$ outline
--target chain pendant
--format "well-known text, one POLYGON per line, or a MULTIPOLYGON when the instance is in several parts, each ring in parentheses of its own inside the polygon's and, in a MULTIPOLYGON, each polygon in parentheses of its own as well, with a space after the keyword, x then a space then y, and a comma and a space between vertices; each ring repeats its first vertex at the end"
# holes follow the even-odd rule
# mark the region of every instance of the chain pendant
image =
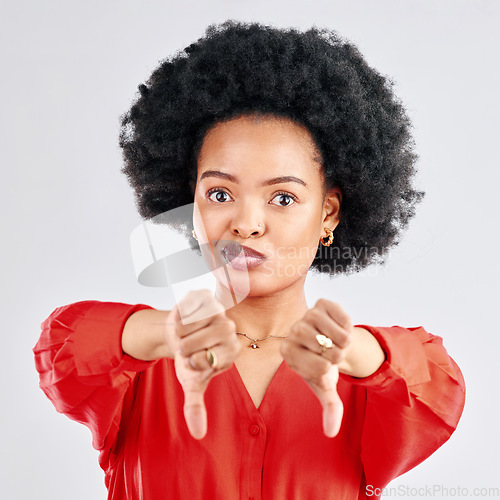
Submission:
POLYGON ((254 349, 259 348, 259 346, 254 342, 252 343, 250 343, 249 347, 253 348, 254 349))

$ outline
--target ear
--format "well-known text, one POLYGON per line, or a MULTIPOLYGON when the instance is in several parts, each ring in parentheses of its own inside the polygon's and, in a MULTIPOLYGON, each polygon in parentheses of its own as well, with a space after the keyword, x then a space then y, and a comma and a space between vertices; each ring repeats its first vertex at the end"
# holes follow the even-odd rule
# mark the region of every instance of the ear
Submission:
POLYGON ((323 205, 322 218, 322 230, 321 228, 322 236, 326 237, 326 233, 324 231, 324 227, 330 228, 333 232, 335 228, 336 228, 340 221, 340 217, 342 197, 342 190, 338 187, 334 187, 326 192, 324 201, 323 205))

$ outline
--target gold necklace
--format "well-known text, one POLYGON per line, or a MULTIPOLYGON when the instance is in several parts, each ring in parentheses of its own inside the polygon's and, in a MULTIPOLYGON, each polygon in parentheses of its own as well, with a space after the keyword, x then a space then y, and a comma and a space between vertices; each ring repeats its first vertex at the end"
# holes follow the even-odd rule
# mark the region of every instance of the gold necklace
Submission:
POLYGON ((252 341, 249 345, 248 347, 250 347, 254 349, 259 348, 261 347, 257 345, 257 342, 267 340, 265 339, 272 338, 281 338, 279 339, 287 338, 287 336, 279 336, 269 335, 263 338, 259 339, 254 339, 250 337, 246 334, 241 332, 236 332, 237 334, 245 336, 248 339, 252 341))

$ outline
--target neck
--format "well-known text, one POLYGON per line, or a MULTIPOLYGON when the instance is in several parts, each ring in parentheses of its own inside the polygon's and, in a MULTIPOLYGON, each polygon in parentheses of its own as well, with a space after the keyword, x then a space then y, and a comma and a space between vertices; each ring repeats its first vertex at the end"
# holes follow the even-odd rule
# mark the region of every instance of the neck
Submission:
MULTIPOLYGON (((226 307, 226 315, 236 323, 236 331, 246 334, 254 339, 261 339, 267 336, 272 335, 280 337, 288 335, 289 328, 296 322, 301 319, 308 309, 304 291, 304 280, 299 280, 287 288, 268 295, 258 296, 249 295, 232 307, 234 303, 234 295, 226 288, 217 283, 215 295, 226 307)), ((270 338, 258 343, 259 347, 268 349, 279 348, 279 343, 284 341, 281 339, 270 338)), ((250 340, 239 334, 240 341, 249 346, 250 340)))

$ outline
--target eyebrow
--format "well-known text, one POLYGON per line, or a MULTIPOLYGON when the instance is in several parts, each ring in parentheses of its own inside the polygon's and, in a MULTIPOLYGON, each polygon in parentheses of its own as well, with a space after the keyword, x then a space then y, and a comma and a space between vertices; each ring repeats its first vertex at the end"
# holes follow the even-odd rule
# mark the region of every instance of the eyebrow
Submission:
MULTIPOLYGON (((239 184, 237 177, 227 173, 221 171, 213 170, 208 170, 203 173, 200 178, 200 182, 205 178, 214 177, 223 179, 239 184)), ((268 179, 262 183, 263 186, 272 185, 281 183, 294 182, 302 185, 306 187, 308 186, 304 181, 299 178, 292 176, 281 176, 276 178, 268 179)))

